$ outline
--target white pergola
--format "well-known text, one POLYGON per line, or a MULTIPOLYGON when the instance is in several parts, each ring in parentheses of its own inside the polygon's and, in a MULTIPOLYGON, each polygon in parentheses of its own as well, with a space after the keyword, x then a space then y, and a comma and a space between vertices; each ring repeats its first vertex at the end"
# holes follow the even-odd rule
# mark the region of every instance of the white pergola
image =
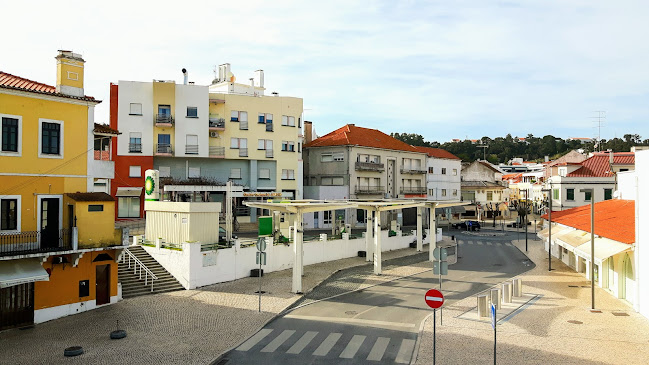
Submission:
POLYGON ((333 200, 329 201, 315 200, 293 200, 281 202, 243 202, 246 206, 268 210, 272 212, 274 217, 276 213, 295 214, 294 260, 293 270, 292 293, 302 293, 303 257, 303 213, 353 208, 367 210, 367 219, 365 240, 366 244, 366 261, 374 261, 374 272, 377 276, 382 274, 381 243, 381 212, 417 207, 417 251, 423 251, 423 233, 422 214, 424 208, 430 208, 430 240, 431 244, 429 260, 433 262, 433 249, 436 245, 436 233, 435 208, 462 205, 467 204, 462 202, 447 202, 406 200, 333 200))

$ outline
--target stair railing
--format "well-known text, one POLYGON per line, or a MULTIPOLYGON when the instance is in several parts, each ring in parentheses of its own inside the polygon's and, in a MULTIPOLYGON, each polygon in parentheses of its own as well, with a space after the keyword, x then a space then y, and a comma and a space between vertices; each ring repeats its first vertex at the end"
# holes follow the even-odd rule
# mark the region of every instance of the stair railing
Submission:
POLYGON ((133 271, 135 275, 139 275, 139 279, 142 280, 142 276, 144 273, 145 287, 150 280, 151 288, 151 292, 153 292, 153 288, 154 280, 158 279, 156 275, 149 269, 127 248, 123 249, 127 254, 125 258, 128 265, 128 269, 131 269, 133 263, 133 271))

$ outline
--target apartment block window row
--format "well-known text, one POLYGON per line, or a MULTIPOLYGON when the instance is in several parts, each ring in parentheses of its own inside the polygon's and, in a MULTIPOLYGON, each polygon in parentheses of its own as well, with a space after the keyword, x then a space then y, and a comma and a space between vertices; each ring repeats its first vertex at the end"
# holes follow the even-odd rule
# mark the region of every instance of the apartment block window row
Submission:
POLYGON ((420 169, 421 165, 421 160, 417 159, 403 158, 402 160, 403 168, 409 170, 411 169, 414 170, 420 169))
POLYGON ((321 162, 337 162, 344 161, 344 153, 342 152, 338 152, 334 153, 323 153, 321 156, 321 162))
POLYGON ((329 176, 331 177, 322 177, 321 180, 321 185, 328 186, 342 186, 344 183, 344 178, 342 177, 333 177, 329 176))
POLYGON ((232 137, 231 140, 231 144, 230 148, 233 149, 240 149, 247 148, 247 138, 240 138, 232 137))
POLYGON ((273 122, 273 114, 267 113, 259 113, 258 116, 258 123, 263 124, 272 124, 273 122))
POLYGON ((381 159, 379 155, 359 154, 358 153, 357 161, 360 162, 379 163, 380 163, 381 159))
POLYGON ((241 168, 231 168, 230 171, 230 179, 241 179, 241 168))
POLYGON ((270 169, 266 168, 261 168, 260 170, 259 168, 258 179, 270 180, 270 169))
POLYGON ((282 169, 282 180, 295 180, 295 176, 294 171, 293 169, 282 169))
POLYGON ((295 142, 289 141, 282 141, 282 151, 296 152, 295 151, 295 142))
POLYGON ((360 188, 376 187, 380 187, 380 178, 379 178, 358 177, 357 178, 357 186, 362 187, 360 188))
POLYGON ((259 139, 258 142, 258 150, 272 150, 273 148, 273 141, 269 139, 259 139))
POLYGON ((283 115, 282 118, 282 126, 290 126, 294 127, 295 125, 295 118, 296 117, 283 115))
POLYGON ((247 122, 248 120, 248 116, 246 111, 240 111, 232 110, 231 113, 231 121, 234 122, 247 122))

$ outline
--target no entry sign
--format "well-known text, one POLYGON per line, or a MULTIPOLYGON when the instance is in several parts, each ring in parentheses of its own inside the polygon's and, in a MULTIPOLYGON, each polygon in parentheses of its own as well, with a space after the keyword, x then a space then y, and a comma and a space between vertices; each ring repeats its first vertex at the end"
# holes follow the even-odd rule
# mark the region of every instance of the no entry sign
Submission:
POLYGON ((428 306, 434 309, 440 308, 443 305, 444 301, 444 297, 442 293, 438 290, 434 289, 431 289, 426 292, 425 297, 425 301, 428 306))

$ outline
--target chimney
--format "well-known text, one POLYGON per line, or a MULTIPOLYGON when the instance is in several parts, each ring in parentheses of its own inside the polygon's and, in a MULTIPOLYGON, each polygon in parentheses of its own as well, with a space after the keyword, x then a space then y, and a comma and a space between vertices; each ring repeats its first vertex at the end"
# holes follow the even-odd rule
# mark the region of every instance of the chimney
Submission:
POLYGON ((85 62, 80 54, 77 54, 70 51, 63 50, 59 50, 57 56, 55 57, 57 61, 57 73, 56 92, 71 96, 84 97, 84 66, 85 62))
POLYGON ((614 153, 611 151, 609 151, 609 164, 612 166, 614 162, 614 153))
POLYGON ((188 84, 188 73, 186 69, 184 68, 182 68, 182 72, 184 77, 183 80, 183 84, 186 85, 188 84))
POLYGON ((546 155, 544 158, 545 163, 546 162, 549 162, 549 156, 546 155))
POLYGON ((225 79, 225 65, 221 64, 223 65, 219 65, 218 72, 218 80, 219 82, 223 82, 225 79))
POLYGON ((255 86, 262 88, 264 88, 264 71, 262 70, 256 70, 255 73, 255 86))
POLYGON ((255 86, 255 79, 253 78, 248 79, 250 80, 250 86, 253 87, 255 86))
POLYGON ((228 63, 226 63, 222 66, 224 66, 224 81, 231 82, 233 82, 233 76, 230 69, 230 64, 228 63))
POLYGON ((304 130, 305 144, 309 143, 313 140, 312 129, 312 122, 310 121, 306 121, 305 119, 304 124, 304 130))

